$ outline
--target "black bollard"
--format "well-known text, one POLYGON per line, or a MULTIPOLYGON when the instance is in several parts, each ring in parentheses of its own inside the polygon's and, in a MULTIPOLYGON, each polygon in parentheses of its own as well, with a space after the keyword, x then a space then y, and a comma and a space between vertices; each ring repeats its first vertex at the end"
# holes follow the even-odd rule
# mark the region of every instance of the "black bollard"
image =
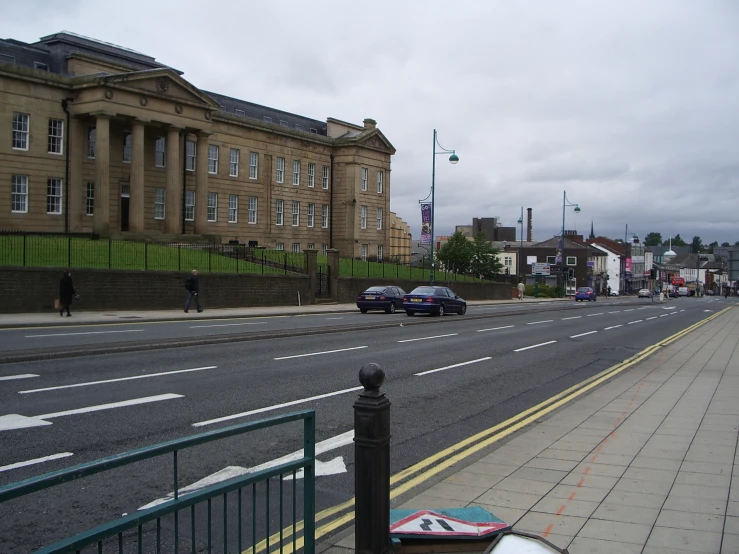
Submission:
POLYGON ((389 522, 390 508, 390 460, 389 453, 390 431, 390 402, 379 389, 384 382, 385 374, 377 364, 371 363, 362 367, 359 373, 359 379, 364 388, 354 405, 355 451, 355 552, 362 554, 385 554, 390 552, 389 522))

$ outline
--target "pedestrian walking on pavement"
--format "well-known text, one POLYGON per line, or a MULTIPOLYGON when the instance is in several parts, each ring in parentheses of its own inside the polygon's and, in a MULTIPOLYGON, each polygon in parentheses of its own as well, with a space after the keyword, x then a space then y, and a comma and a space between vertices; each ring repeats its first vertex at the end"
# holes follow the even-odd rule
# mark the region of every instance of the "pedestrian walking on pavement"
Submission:
POLYGON ((188 291, 188 295, 185 306, 184 312, 188 313, 193 298, 195 301, 198 313, 203 312, 199 299, 199 295, 198 270, 192 270, 191 275, 187 279, 185 283, 185 287, 188 291))
POLYGON ((60 306, 59 313, 63 317, 65 309, 67 317, 71 316, 70 309, 73 300, 76 296, 76 292, 73 285, 73 281, 69 270, 65 270, 60 281, 59 298, 60 306))
POLYGON ((519 300, 523 300, 524 295, 525 291, 525 286, 523 282, 521 281, 517 286, 519 294, 519 300))

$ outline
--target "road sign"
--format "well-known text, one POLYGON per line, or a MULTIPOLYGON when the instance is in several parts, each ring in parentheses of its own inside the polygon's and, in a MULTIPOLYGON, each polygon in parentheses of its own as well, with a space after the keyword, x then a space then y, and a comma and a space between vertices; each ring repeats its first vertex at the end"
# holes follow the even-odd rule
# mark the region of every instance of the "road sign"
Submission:
POLYGON ((546 263, 533 263, 532 266, 532 274, 537 275, 550 275, 550 264, 546 263))
POLYGON ((511 527, 480 507, 469 507, 471 508, 425 510, 391 510, 391 518, 390 533, 396 537, 411 538, 429 538, 438 537, 467 539, 484 537, 511 527))

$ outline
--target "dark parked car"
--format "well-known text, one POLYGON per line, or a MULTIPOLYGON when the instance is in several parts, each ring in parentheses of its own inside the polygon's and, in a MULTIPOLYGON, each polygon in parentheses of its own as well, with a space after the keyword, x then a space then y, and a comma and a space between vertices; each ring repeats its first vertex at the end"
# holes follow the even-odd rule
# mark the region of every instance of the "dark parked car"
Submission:
POLYGON ((402 307, 405 291, 399 287, 393 286, 372 286, 358 296, 356 303, 362 314, 370 310, 383 310, 387 313, 394 314, 396 309, 402 307))
POLYGON ((593 288, 589 287, 579 287, 575 295, 575 301, 586 301, 584 300, 591 301, 597 301, 597 296, 593 288))
POLYGON ((449 312, 459 313, 461 315, 466 314, 466 302, 447 287, 427 286, 416 287, 411 293, 405 295, 403 299, 403 307, 409 317, 417 313, 430 313, 436 316, 441 316, 449 312))

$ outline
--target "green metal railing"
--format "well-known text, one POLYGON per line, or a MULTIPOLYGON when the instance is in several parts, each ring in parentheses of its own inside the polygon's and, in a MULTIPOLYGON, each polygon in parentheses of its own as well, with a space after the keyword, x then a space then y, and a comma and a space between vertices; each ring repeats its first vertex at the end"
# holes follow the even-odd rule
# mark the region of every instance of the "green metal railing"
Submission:
MULTIPOLYGON (((284 529, 283 508, 283 478, 292 475, 292 552, 295 552, 297 517, 296 476, 298 470, 304 469, 303 497, 304 549, 305 554, 313 554, 315 538, 315 411, 306 410, 246 423, 142 448, 29 479, 0 488, 0 504, 68 482, 166 454, 172 454, 174 495, 173 499, 156 506, 139 511, 38 550, 36 554, 80 553, 92 546, 97 553, 152 552, 213 552, 213 499, 222 497, 222 539, 222 552, 244 552, 245 534, 243 530, 244 516, 251 512, 251 547, 246 550, 257 554, 258 536, 257 511, 257 484, 265 482, 264 533, 265 540, 269 541, 270 503, 270 479, 279 477, 279 529, 284 529), (271 468, 237 477, 192 493, 180 494, 178 460, 178 452, 188 448, 226 438, 299 420, 303 421, 303 457, 271 468), (196 532, 201 522, 196 516, 196 505, 207 505, 205 546, 197 545, 196 532), (172 550, 162 550, 163 531, 162 518, 172 515, 174 520, 172 550), (189 518, 190 534, 184 537, 185 543, 190 541, 190 549, 183 548, 180 530, 180 514, 183 510, 189 518), (228 511, 228 494, 234 492, 238 522, 229 526, 228 511), (251 511, 243 503, 243 489, 251 489, 251 511), (145 535, 155 535, 154 545, 146 544, 145 535)), ((279 551, 283 551, 283 538, 280 532, 279 551)))

